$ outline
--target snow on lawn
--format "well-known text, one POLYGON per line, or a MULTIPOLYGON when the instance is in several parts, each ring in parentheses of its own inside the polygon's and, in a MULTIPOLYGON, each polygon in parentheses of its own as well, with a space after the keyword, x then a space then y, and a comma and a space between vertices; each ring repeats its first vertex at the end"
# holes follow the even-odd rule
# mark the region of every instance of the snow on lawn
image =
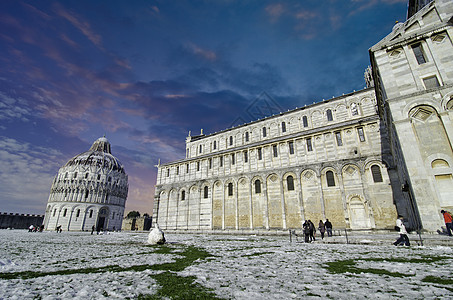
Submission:
POLYGON ((114 233, 99 235, 82 232, 54 232, 30 233, 25 230, 0 230, 0 299, 63 299, 67 298, 92 299, 136 298, 141 295, 145 296, 193 298, 194 293, 202 298, 211 297, 234 299, 285 299, 313 297, 324 297, 334 299, 373 298, 383 299, 396 298, 418 299, 431 298, 453 298, 453 283, 452 274, 453 252, 451 247, 395 247, 391 245, 365 245, 309 243, 290 243, 288 237, 268 236, 252 236, 167 234, 166 238, 169 243, 165 246, 151 246, 146 244, 148 233, 114 233), (185 279, 193 280, 189 285, 177 285, 185 279), (188 290, 196 286, 191 297, 188 290), (210 256, 203 255, 204 251, 208 252, 210 256))

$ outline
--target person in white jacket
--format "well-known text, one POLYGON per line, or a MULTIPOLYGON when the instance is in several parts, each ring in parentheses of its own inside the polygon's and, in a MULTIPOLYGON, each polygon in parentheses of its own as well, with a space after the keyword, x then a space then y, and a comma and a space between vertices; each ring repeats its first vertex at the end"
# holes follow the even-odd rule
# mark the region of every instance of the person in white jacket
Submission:
POLYGON ((400 236, 393 244, 396 246, 401 245, 410 246, 410 244, 409 239, 407 235, 407 231, 403 222, 403 216, 399 215, 396 221, 396 227, 400 228, 399 229, 400 236))

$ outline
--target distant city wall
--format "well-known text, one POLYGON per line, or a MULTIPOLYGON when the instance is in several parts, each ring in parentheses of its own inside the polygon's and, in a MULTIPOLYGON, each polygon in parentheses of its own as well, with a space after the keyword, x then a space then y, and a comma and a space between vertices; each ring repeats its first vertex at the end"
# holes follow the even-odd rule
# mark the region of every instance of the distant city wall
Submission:
POLYGON ((30 225, 39 226, 43 223, 44 215, 25 214, 13 213, 4 213, 0 212, 0 229, 5 229, 9 228, 16 229, 28 229, 30 225))

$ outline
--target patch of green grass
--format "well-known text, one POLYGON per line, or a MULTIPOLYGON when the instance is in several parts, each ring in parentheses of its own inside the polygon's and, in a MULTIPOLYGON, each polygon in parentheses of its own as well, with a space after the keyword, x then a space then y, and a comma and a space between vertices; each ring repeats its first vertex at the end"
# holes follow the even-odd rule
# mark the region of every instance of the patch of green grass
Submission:
POLYGON ((330 262, 326 263, 327 264, 327 268, 331 273, 340 274, 349 272, 355 274, 368 273, 380 275, 386 275, 394 277, 408 277, 413 275, 396 272, 391 272, 384 269, 380 269, 368 268, 367 269, 355 267, 356 260, 351 259, 347 260, 330 262))
POLYGON ((419 258, 407 258, 403 257, 385 258, 367 258, 359 259, 364 261, 385 262, 390 262, 411 263, 432 263, 448 259, 452 259, 451 257, 441 256, 436 257, 426 256, 422 256, 419 258))
POLYGON ((427 276, 421 280, 423 281, 421 282, 438 283, 436 284, 449 285, 453 285, 453 279, 449 278, 444 278, 433 276, 427 276))
POLYGON ((139 295, 138 299, 148 300, 159 299, 219 299, 216 295, 209 290, 194 282, 197 278, 194 276, 189 276, 187 277, 179 276, 172 272, 167 271, 151 276, 158 282, 161 287, 156 294, 150 295, 139 295))

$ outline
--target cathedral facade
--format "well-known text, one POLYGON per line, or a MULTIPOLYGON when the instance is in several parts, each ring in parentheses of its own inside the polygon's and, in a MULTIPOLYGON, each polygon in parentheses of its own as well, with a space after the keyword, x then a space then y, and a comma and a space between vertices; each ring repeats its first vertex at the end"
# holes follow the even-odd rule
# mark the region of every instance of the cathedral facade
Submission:
POLYGON ((305 219, 315 221, 328 219, 336 226, 356 229, 387 228, 392 225, 396 212, 393 200, 387 163, 389 149, 383 149, 386 136, 376 110, 376 100, 374 90, 371 88, 325 101, 210 135, 189 136, 186 141, 187 157, 183 160, 159 166, 155 200, 154 217, 163 229, 282 229, 301 228, 305 219))
POLYGON ((449 0, 409 1, 408 21, 396 25, 388 36, 370 49, 371 68, 366 77, 369 88, 209 135, 189 136, 186 140, 186 159, 159 165, 154 201, 153 219, 164 229, 183 230, 259 230, 300 228, 305 220, 311 219, 315 224, 320 220, 329 219, 336 228, 363 229, 392 229, 397 213, 409 220, 411 228, 434 231, 444 224, 439 209, 453 210, 453 156, 452 152, 453 144, 453 2, 449 0))
POLYGON ((61 230, 74 231, 83 231, 92 230, 93 226, 95 230, 121 230, 122 223, 128 191, 128 177, 120 161, 111 154, 111 145, 104 136, 95 141, 89 150, 70 159, 58 172, 53 181, 43 223, 45 230, 54 230, 61 225, 61 230))

